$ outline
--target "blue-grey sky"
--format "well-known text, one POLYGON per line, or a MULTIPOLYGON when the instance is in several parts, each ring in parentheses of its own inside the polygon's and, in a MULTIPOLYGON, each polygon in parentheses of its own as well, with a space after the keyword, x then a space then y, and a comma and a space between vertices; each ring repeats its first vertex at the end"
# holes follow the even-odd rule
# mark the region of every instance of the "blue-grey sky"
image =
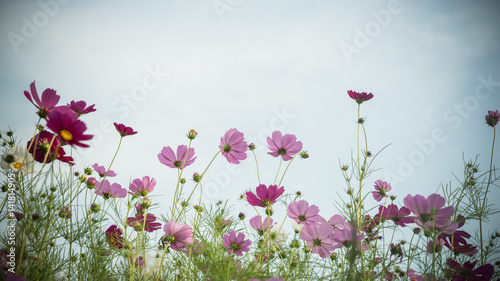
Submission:
MULTIPOLYGON (((91 148, 74 150, 78 170, 93 164, 109 165, 119 140, 111 122, 123 123, 139 131, 137 135, 125 138, 112 169, 119 174, 114 180, 126 188, 129 180, 149 175, 156 178, 158 183, 154 193, 163 195, 160 207, 166 209, 170 204, 177 173, 159 163, 157 156, 163 146, 187 145, 186 131, 194 128, 200 133, 193 144, 198 158, 185 172, 186 178, 204 169, 218 149, 220 137, 230 128, 237 128, 256 144, 262 182, 271 185, 280 161, 266 154, 265 138, 275 130, 296 135, 310 155, 309 160, 294 160, 283 183, 287 191, 302 190, 306 200, 319 206, 322 215, 328 218, 336 212, 334 203, 345 187, 338 164, 348 162, 356 144, 357 105, 347 94, 347 90, 372 92, 375 97, 361 106, 369 140, 369 150, 376 153, 387 144, 391 144, 374 163, 378 170, 366 181, 365 190, 371 189, 378 178, 390 181, 400 204, 405 195, 419 193, 426 196, 436 191, 442 183, 458 184, 453 175, 462 175, 463 160, 478 156, 483 171, 488 168, 493 129, 485 125, 484 116, 488 110, 500 109, 500 33, 499 6, 497 1, 362 1, 259 1, 237 0, 193 1, 41 1, 3 1, 0 5, 0 58, 1 128, 13 127, 25 143, 31 135, 36 121, 35 109, 22 94, 35 79, 39 94, 46 88, 54 88, 61 97, 61 104, 83 99, 89 104, 96 104, 97 111, 81 118, 94 136, 91 148)), ((230 165, 220 156, 205 175, 205 203, 228 199, 232 205, 243 191, 257 186, 254 160, 250 157, 239 166, 230 165)), ((491 202, 500 199, 498 189, 493 188, 491 202)))

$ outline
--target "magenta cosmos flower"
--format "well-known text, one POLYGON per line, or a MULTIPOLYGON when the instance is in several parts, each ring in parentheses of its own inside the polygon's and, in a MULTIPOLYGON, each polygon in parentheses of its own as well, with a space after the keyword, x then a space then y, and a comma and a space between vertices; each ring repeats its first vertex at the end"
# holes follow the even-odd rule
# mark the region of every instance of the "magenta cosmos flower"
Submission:
POLYGON ((295 201, 290 203, 288 207, 288 216, 299 224, 310 225, 315 225, 317 222, 322 221, 322 217, 318 214, 320 209, 315 205, 309 206, 308 202, 304 200, 299 201, 295 201))
POLYGON ((135 179, 130 185, 130 189, 134 195, 138 195, 145 196, 152 192, 153 191, 156 184, 156 180, 153 178, 150 179, 149 176, 145 176, 142 180, 140 179, 135 179))
POLYGON ((221 139, 221 142, 219 146, 223 156, 227 159, 229 163, 235 164, 239 164, 243 160, 247 158, 246 152, 248 148, 246 141, 244 139, 244 134, 238 131, 238 130, 234 128, 227 131, 221 139))
POLYGON ((97 111, 94 108, 95 104, 87 107, 87 105, 85 101, 81 101, 75 102, 76 101, 71 101, 66 107, 76 113, 78 117, 85 114, 86 114, 97 111))
POLYGON ((380 220, 382 219, 387 220, 391 220, 397 225, 404 227, 407 225, 405 224, 413 223, 414 219, 407 216, 411 213, 410 210, 405 207, 401 207, 399 210, 396 204, 391 204, 387 206, 380 206, 379 208, 379 212, 376 216, 375 214, 374 220, 380 220))
POLYGON ((117 174, 113 171, 112 170, 106 171, 106 168, 104 166, 100 166, 96 163, 93 165, 92 166, 97 173, 98 173, 100 177, 104 177, 106 175, 108 177, 115 177, 116 175, 117 174), (107 175, 106 173, 107 171, 107 175))
POLYGON ((330 257, 331 253, 335 248, 333 246, 334 240, 331 238, 333 229, 330 224, 326 223, 319 223, 316 225, 305 225, 302 230, 301 237, 302 240, 306 241, 306 244, 311 248, 313 253, 319 254, 321 258, 326 258, 330 257))
POLYGON ((173 221, 168 221, 163 227, 165 234, 161 239, 163 244, 168 243, 171 248, 177 251, 182 251, 182 249, 185 245, 193 243, 193 236, 192 231, 190 227, 173 221))
POLYGON ((378 202, 380 202, 384 197, 388 197, 387 192, 391 190, 391 185, 388 183, 379 179, 380 180, 375 181, 375 191, 372 192, 374 199, 378 202))
POLYGON ((111 225, 105 232, 106 240, 111 248, 118 249, 122 249, 124 245, 124 240, 122 230, 120 229, 115 225, 111 225))
POLYGON ((254 206, 267 207, 275 203, 277 198, 282 195, 284 191, 284 187, 281 187, 278 189, 277 185, 270 185, 268 189, 265 185, 261 184, 256 189, 257 195, 250 191, 246 192, 246 198, 250 205, 254 206))
POLYGON ((66 153, 62 147, 56 135, 53 134, 47 131, 42 131, 30 140, 27 144, 27 148, 29 148, 29 153, 34 154, 34 158, 37 162, 44 163, 49 163, 55 160, 57 160, 73 165, 74 158, 65 155, 66 153))
POLYGON ((51 112, 48 116, 47 127, 57 134, 62 144, 68 144, 72 146, 88 147, 90 146, 81 142, 83 141, 90 140, 94 136, 84 134, 87 128, 85 124, 81 121, 80 121, 76 115, 65 112, 55 110, 51 112))
POLYGON ((161 163, 171 168, 175 168, 182 169, 190 165, 194 162, 197 157, 193 157, 195 153, 195 148, 190 147, 188 152, 187 145, 179 145, 177 148, 177 156, 169 146, 163 148, 160 154, 158 154, 158 158, 161 163), (187 153, 187 158, 186 156, 187 153))
POLYGON ((233 254, 233 253, 239 256, 243 256, 242 252, 247 252, 250 250, 249 246, 252 242, 249 240, 244 240, 246 236, 242 233, 235 234, 237 233, 233 230, 228 233, 230 234, 225 234, 223 237, 223 244, 229 254, 233 254))
POLYGON ((35 81, 30 84, 31 95, 28 91, 24 91, 24 94, 29 101, 38 109, 37 115, 38 115, 42 118, 46 118, 49 114, 56 106, 60 98, 60 96, 56 94, 55 90, 48 88, 43 91, 41 101, 39 97, 36 90, 35 81))
POLYGON ((494 273, 494 267, 490 264, 486 264, 475 269, 474 268, 477 262, 477 261, 472 262, 470 261, 465 262, 463 265, 449 258, 446 263, 449 267, 449 269, 445 269, 445 273, 448 278, 453 281, 471 281, 490 280, 494 273))
POLYGON ((122 137, 129 136, 129 135, 133 135, 137 134, 137 131, 132 131, 134 130, 130 127, 124 126, 126 125, 114 123, 114 125, 116 129, 122 137))
POLYGON ((348 90, 348 95, 353 99, 359 104, 360 104, 365 101, 367 101, 373 98, 373 94, 371 93, 361 92, 357 92, 350 90, 348 90))
POLYGON ((492 111, 488 110, 488 114, 485 116, 486 124, 487 124, 492 127, 495 127, 498 123, 500 119, 500 113, 498 110, 494 111, 492 111))
POLYGON ((136 232, 141 231, 143 230, 148 232, 152 232, 156 230, 161 228, 161 223, 157 222, 155 222, 156 218, 153 214, 149 213, 145 216, 141 214, 137 213, 134 217, 128 217, 126 222, 128 226, 133 227, 136 232))
POLYGON ((122 198, 126 197, 127 193, 126 189, 121 188, 121 186, 117 183, 110 184, 108 180, 103 180, 105 181, 97 182, 95 185, 96 190, 95 191, 96 194, 103 196, 104 199, 115 198, 122 198))
POLYGON ((269 217, 264 218, 264 220, 263 221, 261 216, 256 216, 249 220, 250 225, 255 229, 257 230, 259 235, 262 235, 269 229, 273 226, 273 219, 269 217))
POLYGON ((272 134, 272 138, 268 137, 267 140, 268 146, 271 151, 267 153, 273 156, 277 157, 281 156, 284 161, 287 161, 292 159, 294 155, 295 155, 302 150, 302 142, 298 141, 297 140, 295 135, 289 134, 282 136, 282 133, 279 131, 274 131, 272 134))

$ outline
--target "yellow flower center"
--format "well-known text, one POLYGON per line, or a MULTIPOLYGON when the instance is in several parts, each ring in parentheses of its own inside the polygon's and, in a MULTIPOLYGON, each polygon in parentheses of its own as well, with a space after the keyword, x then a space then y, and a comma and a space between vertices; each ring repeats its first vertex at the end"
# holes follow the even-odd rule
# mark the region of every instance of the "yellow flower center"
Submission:
POLYGON ((22 167, 22 163, 20 162, 16 162, 12 164, 13 167, 17 170, 18 170, 22 167))
POLYGON ((111 243, 115 243, 116 239, 113 237, 111 237, 110 240, 111 243))
POLYGON ((72 136, 71 132, 70 132, 66 130, 61 130, 60 132, 60 136, 61 136, 63 140, 68 141, 72 140, 73 137, 72 136))

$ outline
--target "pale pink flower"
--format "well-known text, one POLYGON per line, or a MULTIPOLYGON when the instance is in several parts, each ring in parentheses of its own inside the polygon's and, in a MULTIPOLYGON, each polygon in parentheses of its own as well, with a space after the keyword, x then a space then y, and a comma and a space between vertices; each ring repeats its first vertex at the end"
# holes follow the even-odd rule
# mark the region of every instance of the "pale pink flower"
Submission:
POLYGON ((229 254, 233 254, 233 253, 239 256, 243 256, 242 252, 247 252, 250 250, 249 246, 252 242, 249 240, 244 240, 246 236, 242 233, 238 233, 238 235, 235 234, 237 233, 233 230, 227 234, 223 236, 223 244, 229 254))
POLYGON ((195 149, 191 147, 188 149, 186 145, 179 145, 177 148, 177 155, 173 152, 172 148, 168 146, 163 148, 160 154, 158 154, 158 158, 161 163, 171 168, 178 169, 182 169, 190 165, 194 162, 197 157, 193 157, 195 153, 195 149))
POLYGON ((145 176, 142 180, 140 179, 136 179, 131 183, 129 188, 132 192, 132 194, 137 195, 145 196, 152 192, 153 191, 156 184, 156 180, 153 178, 150 179, 149 176, 145 176))
POLYGON ((107 176, 106 173, 106 168, 104 166, 100 166, 96 163, 93 165, 92 166, 97 173, 98 173, 100 177, 104 177, 106 174, 106 177, 115 177, 116 175, 116 173, 114 171, 110 170, 107 172, 107 176))
POLYGON ((379 179, 375 182, 375 186, 374 186, 376 191, 374 191, 372 192, 374 199, 378 202, 380 202, 384 197, 388 197, 387 192, 391 190, 391 185, 388 183, 379 179))
POLYGON ((268 189, 265 185, 261 184, 256 189, 257 196, 251 191, 246 192, 246 198, 250 205, 255 206, 263 207, 267 207, 275 203, 277 198, 282 195, 284 191, 284 187, 281 187, 278 189, 277 185, 270 185, 268 189))
POLYGON ((302 150, 302 142, 298 141, 295 135, 291 134, 287 134, 283 136, 280 131, 274 131, 272 134, 272 138, 268 137, 267 140, 268 146, 271 151, 267 153, 275 157, 282 156, 283 161, 288 161, 292 159, 294 155, 295 155, 302 150))
POLYGON ((311 248, 313 253, 319 254, 321 258, 326 258, 330 257, 332 251, 335 249, 333 245, 332 233, 333 229, 330 224, 326 223, 319 223, 316 225, 305 225, 302 231, 301 235, 301 239, 306 241, 306 244, 311 248))
POLYGON ((288 216, 293 219, 298 223, 308 225, 313 225, 320 221, 324 220, 319 214, 319 208, 315 205, 309 206, 308 202, 304 200, 299 201, 295 201, 290 203, 288 207, 288 216))
POLYGON ((98 182, 96 183, 95 188, 95 193, 99 195, 103 196, 104 199, 115 198, 122 198, 126 197, 127 193, 127 190, 122 188, 121 187, 120 185, 116 183, 110 184, 108 180, 103 180, 105 181, 98 182))
POLYGON ((173 221, 168 221, 163 227, 165 234, 161 239, 163 244, 168 243, 170 247, 174 250, 178 251, 182 251, 181 247, 183 247, 187 244, 193 243, 193 235, 192 230, 189 226, 178 223, 173 221))
POLYGON ((244 139, 244 134, 238 131, 238 130, 234 128, 227 131, 221 139, 219 147, 221 151, 223 156, 227 159, 229 163, 235 164, 239 164, 243 160, 247 158, 246 152, 248 148, 246 141, 244 139))

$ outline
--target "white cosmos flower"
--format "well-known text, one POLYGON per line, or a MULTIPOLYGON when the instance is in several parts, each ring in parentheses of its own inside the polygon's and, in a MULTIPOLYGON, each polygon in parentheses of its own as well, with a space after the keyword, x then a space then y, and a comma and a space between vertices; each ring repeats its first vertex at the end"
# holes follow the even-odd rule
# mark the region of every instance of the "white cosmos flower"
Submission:
POLYGON ((303 225, 304 224, 299 224, 293 219, 288 220, 290 221, 290 225, 291 225, 295 232, 296 233, 300 233, 302 229, 303 225))
POLYGON ((275 224, 270 228, 269 233, 269 240, 270 246, 277 246, 281 247, 285 243, 286 243, 288 236, 288 234, 285 228, 277 224, 275 224))
POLYGON ((34 160, 31 154, 28 153, 26 148, 19 146, 15 146, 6 151, 2 156, 1 159, 0 167, 5 170, 11 169, 15 172, 20 171, 25 174, 29 174, 34 173, 34 160))

